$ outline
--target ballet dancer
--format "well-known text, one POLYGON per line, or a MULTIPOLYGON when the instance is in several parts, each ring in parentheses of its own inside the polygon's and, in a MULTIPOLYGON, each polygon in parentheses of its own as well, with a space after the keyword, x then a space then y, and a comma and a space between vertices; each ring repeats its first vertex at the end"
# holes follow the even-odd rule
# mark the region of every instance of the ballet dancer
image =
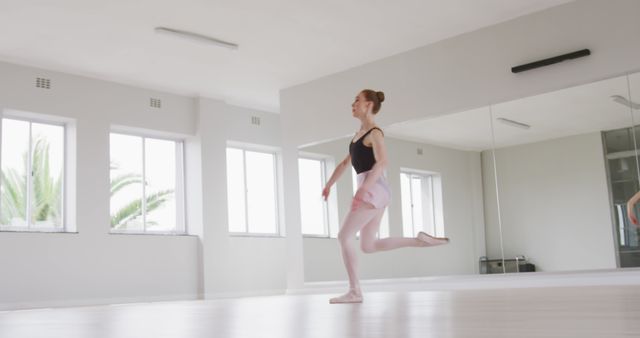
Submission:
POLYGON ((635 206, 640 199, 640 191, 639 191, 627 201, 627 215, 629 219, 632 223, 638 227, 639 223, 637 218, 635 214, 635 206))
POLYGON ((357 174, 358 189, 352 200, 350 211, 344 220, 338 235, 343 260, 349 279, 349 291, 343 295, 330 299, 330 303, 361 303, 363 298, 357 273, 357 258, 354 244, 356 233, 360 230, 360 241, 362 252, 371 253, 405 247, 423 247, 434 246, 448 243, 450 239, 431 236, 421 231, 415 238, 390 238, 378 239, 376 235, 385 209, 391 200, 391 192, 386 180, 384 173, 387 163, 387 154, 382 130, 376 125, 374 117, 378 113, 385 98, 384 92, 365 89, 356 96, 352 106, 352 116, 361 121, 361 127, 354 137, 349 146, 349 153, 335 169, 322 192, 323 198, 327 200, 331 188, 351 163, 357 174))

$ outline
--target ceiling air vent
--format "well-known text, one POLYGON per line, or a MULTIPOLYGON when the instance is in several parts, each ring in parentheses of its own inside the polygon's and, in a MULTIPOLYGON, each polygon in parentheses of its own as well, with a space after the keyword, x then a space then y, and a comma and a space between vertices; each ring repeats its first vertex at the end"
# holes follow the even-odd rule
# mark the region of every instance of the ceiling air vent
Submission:
POLYGON ((260 118, 255 116, 252 116, 251 121, 252 124, 255 125, 260 125, 260 118))
POLYGON ((156 98, 150 98, 150 107, 155 108, 161 108, 161 100, 156 98))
POLYGON ((46 89, 50 89, 51 81, 50 79, 38 77, 36 79, 36 87, 39 88, 46 89))

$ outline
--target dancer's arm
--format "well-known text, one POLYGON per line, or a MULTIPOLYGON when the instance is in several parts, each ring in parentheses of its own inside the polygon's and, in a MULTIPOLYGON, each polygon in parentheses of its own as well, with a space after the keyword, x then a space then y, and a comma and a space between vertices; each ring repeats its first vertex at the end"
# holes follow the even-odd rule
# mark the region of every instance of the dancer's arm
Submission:
POLYGON ((323 195, 324 200, 327 200, 332 186, 341 176, 345 170, 350 165, 351 157, 350 155, 347 155, 336 167, 334 171, 322 192, 322 197, 323 195))
POLYGON ((361 200, 364 193, 368 191, 383 174, 387 164, 387 153, 383 135, 381 131, 376 129, 370 133, 374 155, 376 162, 360 188, 356 193, 355 198, 361 200))
POLYGON ((627 203, 627 214, 632 223, 636 225, 640 225, 639 224, 638 220, 635 214, 635 205, 640 199, 640 192, 639 190, 627 203))

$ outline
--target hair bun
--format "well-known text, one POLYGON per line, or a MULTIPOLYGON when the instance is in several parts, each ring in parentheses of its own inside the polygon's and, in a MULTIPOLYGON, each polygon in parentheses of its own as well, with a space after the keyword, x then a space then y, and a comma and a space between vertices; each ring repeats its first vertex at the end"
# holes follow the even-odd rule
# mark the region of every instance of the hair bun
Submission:
POLYGON ((384 102, 385 98, 385 96, 384 92, 380 91, 376 92, 376 94, 378 98, 380 103, 384 102))

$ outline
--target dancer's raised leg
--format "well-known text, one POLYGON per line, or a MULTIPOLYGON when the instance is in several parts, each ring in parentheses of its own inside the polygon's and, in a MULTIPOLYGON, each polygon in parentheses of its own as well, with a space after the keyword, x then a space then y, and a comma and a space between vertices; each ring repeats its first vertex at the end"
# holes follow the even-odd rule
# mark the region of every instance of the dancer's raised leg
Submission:
POLYGON ((380 211, 379 215, 366 224, 361 231, 361 249, 366 253, 373 253, 379 251, 383 251, 406 247, 423 247, 439 245, 448 243, 449 239, 445 238, 432 237, 421 231, 416 238, 403 238, 397 237, 378 239, 376 235, 379 230, 380 222, 385 209, 379 209, 380 211))

